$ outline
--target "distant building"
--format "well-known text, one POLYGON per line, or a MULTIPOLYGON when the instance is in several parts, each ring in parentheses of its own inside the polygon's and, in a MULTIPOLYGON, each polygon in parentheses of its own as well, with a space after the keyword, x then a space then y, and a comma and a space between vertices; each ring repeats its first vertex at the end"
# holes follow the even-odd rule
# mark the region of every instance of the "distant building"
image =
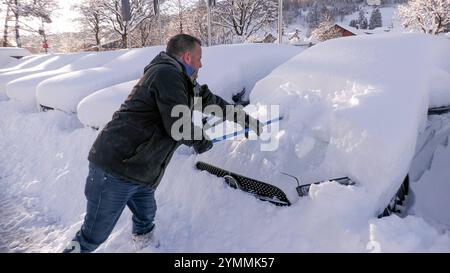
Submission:
POLYGON ((353 36, 360 34, 361 34, 361 31, 352 27, 348 26, 345 26, 341 24, 334 24, 332 28, 328 31, 332 32, 331 31, 339 33, 340 37, 344 37, 353 36))
POLYGON ((278 38, 274 37, 270 32, 263 40, 262 43, 274 43, 277 39, 278 38))

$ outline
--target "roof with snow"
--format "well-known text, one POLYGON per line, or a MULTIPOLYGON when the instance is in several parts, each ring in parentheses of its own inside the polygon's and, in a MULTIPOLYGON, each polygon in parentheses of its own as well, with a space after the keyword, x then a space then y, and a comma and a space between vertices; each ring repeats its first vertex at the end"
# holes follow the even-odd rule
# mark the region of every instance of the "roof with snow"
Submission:
POLYGON ((356 35, 360 35, 367 34, 365 31, 340 23, 335 23, 335 25, 333 25, 348 31, 356 35))

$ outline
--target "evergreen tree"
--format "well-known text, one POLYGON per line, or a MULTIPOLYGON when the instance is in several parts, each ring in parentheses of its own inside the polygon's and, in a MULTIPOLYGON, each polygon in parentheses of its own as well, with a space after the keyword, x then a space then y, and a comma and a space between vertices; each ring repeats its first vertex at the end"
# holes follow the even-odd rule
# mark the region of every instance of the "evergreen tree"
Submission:
POLYGON ((306 17, 306 22, 308 23, 308 27, 311 29, 314 29, 318 27, 321 21, 321 16, 322 4, 317 3, 319 2, 314 2, 313 6, 310 9, 306 17))
POLYGON ((379 8, 375 8, 372 12, 371 14, 369 26, 369 29, 372 30, 379 27, 382 27, 382 16, 380 11, 379 8))
POLYGON ((367 29, 368 27, 368 21, 366 17, 365 18, 365 14, 364 10, 360 10, 359 14, 358 23, 360 29, 367 29))

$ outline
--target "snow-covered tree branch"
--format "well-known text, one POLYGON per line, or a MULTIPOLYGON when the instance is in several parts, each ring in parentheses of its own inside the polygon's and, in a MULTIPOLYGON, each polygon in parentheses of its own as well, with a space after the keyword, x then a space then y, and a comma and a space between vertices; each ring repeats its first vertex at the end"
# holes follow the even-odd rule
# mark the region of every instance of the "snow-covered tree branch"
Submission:
POLYGON ((214 10, 215 15, 217 18, 216 25, 232 30, 234 34, 245 40, 249 38, 253 34, 254 34, 266 25, 276 21, 277 19, 277 10, 278 8, 277 1, 269 0, 225 0, 218 3, 216 8, 214 10))
POLYGON ((99 2, 99 4, 101 13, 106 19, 117 34, 119 34, 122 40, 122 47, 126 48, 128 44, 128 35, 132 32, 143 22, 147 19, 151 18, 153 10, 151 1, 141 0, 131 0, 131 19, 128 21, 124 21, 122 15, 122 5, 120 0, 103 0, 99 2))
POLYGON ((448 29, 450 24, 450 0, 411 0, 408 4, 399 7, 399 14, 403 19, 403 25, 406 27, 421 29, 424 33, 433 34, 438 34, 449 30, 448 29))

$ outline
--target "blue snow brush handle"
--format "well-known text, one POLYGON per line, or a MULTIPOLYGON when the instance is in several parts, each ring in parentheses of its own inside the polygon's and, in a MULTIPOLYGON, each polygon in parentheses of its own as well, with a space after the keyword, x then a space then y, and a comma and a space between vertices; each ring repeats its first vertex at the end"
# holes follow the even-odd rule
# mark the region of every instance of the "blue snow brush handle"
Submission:
MULTIPOLYGON (((245 129, 229 134, 216 138, 211 140, 214 144, 218 142, 220 142, 240 135, 245 134, 251 131, 251 129, 249 128, 245 128, 245 129)), ((273 123, 281 121, 283 118, 284 117, 279 117, 265 122, 263 123, 264 127, 273 123)))

